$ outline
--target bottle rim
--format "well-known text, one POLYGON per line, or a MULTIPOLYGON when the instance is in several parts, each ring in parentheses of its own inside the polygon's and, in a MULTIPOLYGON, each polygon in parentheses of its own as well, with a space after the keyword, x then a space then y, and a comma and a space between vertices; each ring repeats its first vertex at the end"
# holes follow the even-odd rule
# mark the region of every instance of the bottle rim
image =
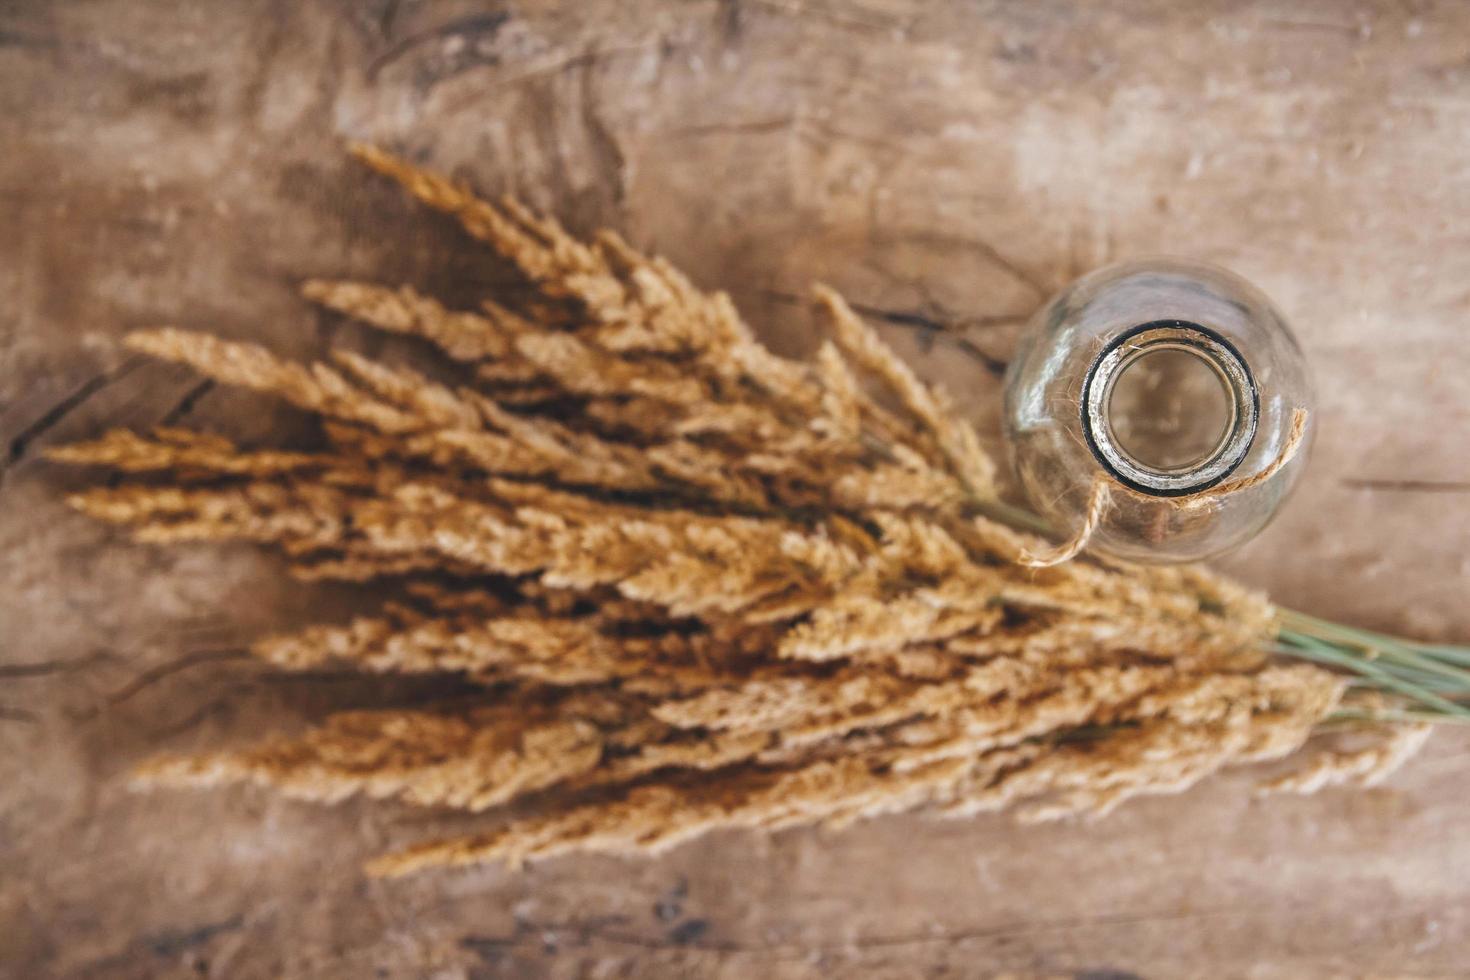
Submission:
POLYGON ((1081 402, 1082 429, 1090 450, 1099 463, 1123 485, 1150 496, 1175 497, 1201 492, 1222 482, 1241 465, 1251 448, 1259 423, 1259 394, 1253 373, 1240 351, 1218 332, 1195 322, 1177 319, 1162 319, 1140 324, 1123 332, 1103 347, 1091 364, 1084 381, 1081 402), (1214 371, 1228 397, 1230 417, 1216 446, 1197 461, 1171 468, 1151 466, 1137 459, 1118 439, 1110 418, 1113 389, 1127 368, 1148 354, 1165 350, 1183 350, 1197 357, 1214 371))

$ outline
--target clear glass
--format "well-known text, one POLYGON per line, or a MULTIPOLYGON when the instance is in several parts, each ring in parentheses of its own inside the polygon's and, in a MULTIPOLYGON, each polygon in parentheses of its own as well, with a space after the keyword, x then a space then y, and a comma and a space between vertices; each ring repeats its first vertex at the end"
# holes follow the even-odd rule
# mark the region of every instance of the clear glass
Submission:
POLYGON ((1215 265, 1157 258, 1106 267, 1074 283, 1039 311, 1009 367, 1006 382, 1006 427, 1013 464, 1032 507, 1062 533, 1075 533, 1085 520, 1093 482, 1100 476, 1123 489, 1109 494, 1109 504, 1087 547, 1136 562, 1193 561, 1217 555, 1250 539, 1267 524, 1291 490, 1306 463, 1313 428, 1314 388, 1304 355, 1283 318, 1262 293, 1239 276, 1215 265), (1237 480, 1265 471, 1286 450, 1296 408, 1308 410, 1306 437, 1288 463, 1260 484, 1229 492, 1237 480), (1183 497, 1204 506, 1180 506, 1183 497))

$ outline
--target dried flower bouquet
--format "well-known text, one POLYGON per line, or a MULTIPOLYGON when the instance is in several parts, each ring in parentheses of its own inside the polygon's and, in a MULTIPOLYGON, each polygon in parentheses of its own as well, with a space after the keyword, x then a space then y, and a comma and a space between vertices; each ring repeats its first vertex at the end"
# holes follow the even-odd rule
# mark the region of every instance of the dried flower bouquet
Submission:
POLYGON ((778 358, 756 341, 725 295, 700 292, 664 260, 642 256, 610 232, 586 244, 512 202, 486 203, 461 186, 367 147, 354 153, 510 261, 528 286, 525 300, 454 311, 413 290, 350 282, 307 282, 306 297, 370 326, 427 340, 473 381, 455 387, 344 351, 327 364, 291 364, 258 347, 167 328, 132 334, 128 345, 226 382, 270 393, 321 416, 325 449, 246 449, 218 436, 169 428, 142 435, 119 431, 53 452, 58 460, 106 467, 127 477, 74 495, 73 505, 148 542, 243 539, 275 546, 303 579, 394 580, 402 596, 368 616, 261 641, 254 653, 285 671, 343 664, 378 673, 456 673, 479 684, 482 695, 424 709, 338 713, 313 732, 216 754, 156 759, 139 775, 161 785, 263 782, 295 797, 331 802, 354 794, 478 812, 525 799, 524 814, 473 837, 423 843, 375 862, 377 873, 577 851, 655 851, 713 828, 834 824, 911 808, 953 817, 1012 807, 1028 818, 1106 812, 1131 796, 1178 792, 1220 768, 1286 757, 1331 726, 1352 725, 1376 735, 1352 751, 1321 750, 1269 785, 1294 792, 1381 778, 1423 741, 1429 720, 1461 718, 1470 654, 1372 636, 1299 616, 1200 568, 1138 568, 1083 558, 1040 570, 1017 561, 1039 545, 1034 519, 997 499, 991 459, 937 391, 922 383, 830 289, 815 290, 831 334, 812 364, 778 358))

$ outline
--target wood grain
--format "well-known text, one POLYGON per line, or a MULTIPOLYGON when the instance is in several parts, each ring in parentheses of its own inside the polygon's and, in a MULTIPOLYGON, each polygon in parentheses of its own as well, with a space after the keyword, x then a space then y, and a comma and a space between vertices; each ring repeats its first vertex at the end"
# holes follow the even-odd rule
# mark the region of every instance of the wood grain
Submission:
POLYGON ((241 740, 348 705, 409 702, 433 691, 330 674, 271 678, 241 656, 251 637, 368 605, 365 590, 300 588, 250 548, 144 549, 64 511, 59 498, 84 477, 38 460, 44 446, 122 425, 186 422, 253 440, 289 438, 301 420, 275 404, 125 354, 117 340, 126 329, 171 321, 310 355, 331 342, 388 345, 332 327, 294 298, 294 283, 313 274, 411 282, 447 294, 493 288, 495 274, 455 233, 344 161, 344 140, 370 139, 560 215, 580 231, 607 224, 732 294, 777 350, 809 350, 805 286, 820 279, 845 291, 929 377, 943 379, 993 434, 1002 364, 1025 317, 1073 275, 1113 258, 1172 251, 1222 262, 1261 285, 1295 321, 1321 385, 1320 435, 1306 483, 1275 526, 1225 564, 1289 606, 1428 639, 1469 640, 1470 358, 1462 327, 1470 302, 1470 6, 1450 0, 1227 2, 708 0, 161 2, 0 3, 0 655, 0 975, 11 977, 988 976, 1462 976, 1470 957, 1470 839, 1462 831, 1466 733, 1445 732, 1385 789, 1256 803, 1249 774, 1229 775, 1185 796, 1136 804, 1104 822, 1019 829, 1003 817, 948 824, 894 817, 839 833, 717 834, 653 861, 565 858, 516 874, 493 868, 379 883, 358 876, 362 857, 445 827, 451 818, 381 807, 312 808, 250 791, 133 795, 125 773, 147 753, 241 740))

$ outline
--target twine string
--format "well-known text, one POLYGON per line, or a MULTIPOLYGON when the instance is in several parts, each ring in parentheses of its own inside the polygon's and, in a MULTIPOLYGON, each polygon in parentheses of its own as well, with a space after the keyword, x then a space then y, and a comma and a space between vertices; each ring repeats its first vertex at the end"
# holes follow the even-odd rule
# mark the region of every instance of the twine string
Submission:
POLYGON ((1113 502, 1113 494, 1119 492, 1154 503, 1162 503, 1175 510, 1192 510, 1205 506, 1214 505, 1230 495, 1257 487, 1271 479, 1295 458, 1304 443, 1307 429, 1308 410, 1299 407, 1293 410, 1291 425, 1281 450, 1271 462, 1253 475, 1226 482, 1194 494, 1170 498, 1164 498, 1138 491, 1116 482, 1104 473, 1097 474, 1091 484, 1084 520, 1071 539, 1049 550, 1023 552, 1017 560, 1026 567, 1043 568, 1058 565, 1075 557, 1085 549, 1113 502))

